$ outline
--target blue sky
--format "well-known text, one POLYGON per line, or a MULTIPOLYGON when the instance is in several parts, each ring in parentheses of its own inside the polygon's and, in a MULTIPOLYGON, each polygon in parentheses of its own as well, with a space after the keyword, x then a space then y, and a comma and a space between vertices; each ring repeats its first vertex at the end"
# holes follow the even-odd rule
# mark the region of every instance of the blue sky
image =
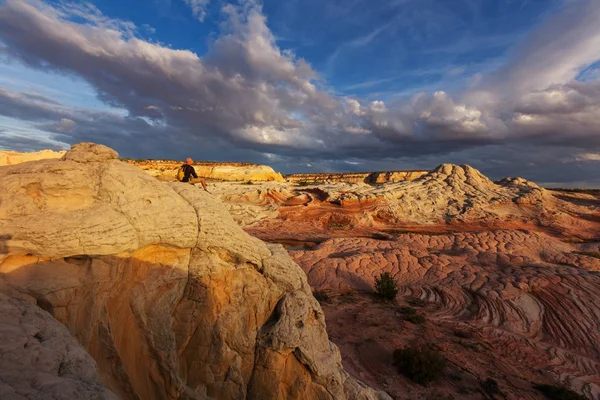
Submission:
POLYGON ((546 184, 599 186, 600 143, 600 3, 596 0, 349 0, 232 1, 214 0, 98 0, 87 2, 24 0, 0 0, 0 147, 22 150, 63 147, 84 140, 106 143, 127 157, 182 158, 189 154, 198 159, 250 161, 270 164, 283 172, 431 168, 442 162, 470 163, 493 177, 519 174, 546 184))

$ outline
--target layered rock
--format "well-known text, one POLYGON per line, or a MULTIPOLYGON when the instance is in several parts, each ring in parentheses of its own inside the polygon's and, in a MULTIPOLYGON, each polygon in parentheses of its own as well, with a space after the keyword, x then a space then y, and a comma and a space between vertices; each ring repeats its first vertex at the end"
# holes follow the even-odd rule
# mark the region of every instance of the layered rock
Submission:
POLYGON ((79 143, 60 159, 0 168, 0 261, 0 291, 30 296, 36 304, 62 323, 97 362, 100 376, 106 386, 122 399, 241 399, 387 399, 386 395, 366 387, 343 372, 338 348, 328 341, 322 310, 312 295, 305 276, 280 245, 268 245, 242 231, 219 201, 194 186, 178 183, 161 183, 136 167, 119 161, 115 152, 103 146, 79 143))
POLYGON ((16 400, 53 398, 62 400, 79 399, 118 399, 115 395, 108 391, 100 382, 96 364, 90 356, 72 336, 67 329, 46 312, 38 307, 25 296, 10 297, 0 291, 0 398, 16 400))
MULTIPOLYGON (((284 180, 281 174, 275 171, 269 166, 246 163, 195 162, 193 165, 198 176, 213 180, 222 181, 270 181, 283 182, 284 180)), ((164 181, 174 181, 178 169, 182 163, 181 161, 168 160, 127 160, 128 163, 140 167, 152 176, 164 181)))
POLYGON ((429 231, 482 230, 503 228, 550 230, 585 239, 595 238, 600 225, 598 212, 583 202, 566 201, 566 197, 546 190, 521 178, 508 179, 495 183, 470 166, 444 164, 429 173, 413 181, 386 184, 376 187, 363 183, 353 184, 337 183, 303 187, 281 184, 265 184, 245 185, 223 184, 214 188, 214 192, 222 198, 237 221, 252 233, 266 239, 280 239, 285 236, 309 238, 337 236, 366 235, 389 229, 401 229, 415 231, 429 231))
POLYGON ((42 150, 38 152, 20 152, 8 151, 0 150, 0 166, 7 165, 12 165, 19 164, 24 162, 40 160, 47 159, 57 159, 62 157, 67 151, 42 150))
POLYGON ((331 304, 325 304, 329 335, 342 350, 347 368, 373 386, 383 388, 398 399, 429 398, 481 399, 482 383, 491 377, 498 383, 506 399, 539 399, 543 397, 532 385, 536 383, 565 385, 594 399, 600 394, 599 309, 597 295, 600 291, 600 196, 590 193, 549 192, 522 178, 507 178, 495 183, 470 166, 444 164, 416 180, 374 187, 363 183, 335 183, 305 186, 274 184, 239 185, 225 184, 213 189, 225 202, 235 218, 247 231, 265 239, 285 243, 307 274, 312 288, 329 293, 331 304), (395 348, 414 344, 433 345, 442 350, 451 365, 447 375, 431 389, 416 388, 399 376, 390 361, 395 348), (427 317, 423 326, 404 321, 402 307, 376 304, 367 293, 373 292, 375 279, 381 272, 390 272, 402 288, 398 303, 411 299, 423 309, 418 311, 427 317), (457 392, 458 377, 463 383, 457 392), (467 339, 454 333, 465 332, 467 339))
MULTIPOLYGON (((593 399, 600 396, 600 307, 598 300, 600 289, 600 242, 581 244, 565 242, 539 232, 502 230, 476 233, 460 233, 444 235, 401 234, 387 240, 376 240, 364 238, 335 238, 322 243, 310 251, 296 250, 291 253, 307 274, 311 286, 330 295, 354 290, 370 292, 374 289, 374 280, 383 272, 389 272, 400 285, 402 297, 417 298, 432 310, 428 312, 427 339, 449 350, 444 353, 482 380, 491 375, 504 386, 512 399, 538 398, 530 382, 550 381, 547 374, 593 399), (481 354, 476 350, 466 356, 451 351, 456 341, 453 332, 459 329, 466 330, 478 338, 475 345, 487 349, 481 354), (487 368, 485 359, 493 360, 493 368, 487 368)), ((398 319, 398 309, 374 307, 364 328, 353 330, 351 335, 347 334, 348 324, 336 322, 328 328, 333 338, 346 354, 355 371, 372 384, 382 384, 387 378, 378 376, 377 371, 388 369, 385 360, 392 355, 394 341, 405 341, 411 332, 380 337, 380 356, 376 359, 361 356, 356 348, 348 344, 367 340, 375 333, 367 328, 370 323, 379 324, 398 319)), ((330 316, 342 311, 343 303, 330 310, 330 316)))
POLYGON ((310 184, 314 185, 326 183, 359 183, 378 184, 391 183, 414 180, 428 173, 428 171, 422 170, 411 170, 409 171, 389 171, 371 172, 349 173, 317 173, 291 174, 285 175, 285 180, 290 183, 310 184))

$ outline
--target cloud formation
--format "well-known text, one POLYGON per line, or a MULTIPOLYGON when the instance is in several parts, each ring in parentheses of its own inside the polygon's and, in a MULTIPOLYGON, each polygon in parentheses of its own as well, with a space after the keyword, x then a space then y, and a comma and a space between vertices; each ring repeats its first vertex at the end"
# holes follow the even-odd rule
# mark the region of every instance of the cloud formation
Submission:
POLYGON ((186 4, 190 7, 194 16, 201 22, 203 22, 206 16, 206 9, 208 6, 210 2, 210 0, 184 0, 186 4))
MULTIPOLYGON (((108 18, 90 4, 49 5, 38 0, 6 0, 0 7, 0 40, 3 55, 31 67, 78 75, 94 86, 102 102, 126 110, 126 114, 69 108, 54 100, 31 93, 15 92, 0 88, 0 115, 35 123, 37 128, 53 134, 55 139, 70 143, 82 140, 98 140, 127 153, 135 149, 141 157, 154 146, 160 149, 175 149, 181 143, 199 143, 279 155, 288 158, 342 160, 349 158, 369 160, 436 155, 478 148, 523 143, 551 146, 567 144, 574 149, 600 145, 600 80, 592 72, 584 82, 575 79, 600 58, 600 2, 593 0, 569 0, 559 15, 549 20, 515 49, 512 61, 490 74, 473 77, 472 84, 462 92, 451 94, 441 91, 375 101, 335 95, 307 61, 278 46, 259 4, 254 1, 241 1, 238 5, 225 4, 221 11, 225 18, 220 36, 213 40, 207 53, 200 56, 188 50, 176 49, 139 39, 135 24, 108 18)), ((204 19, 209 0, 185 0, 198 20, 204 19)), ((372 31, 379 35, 385 26, 372 31)))

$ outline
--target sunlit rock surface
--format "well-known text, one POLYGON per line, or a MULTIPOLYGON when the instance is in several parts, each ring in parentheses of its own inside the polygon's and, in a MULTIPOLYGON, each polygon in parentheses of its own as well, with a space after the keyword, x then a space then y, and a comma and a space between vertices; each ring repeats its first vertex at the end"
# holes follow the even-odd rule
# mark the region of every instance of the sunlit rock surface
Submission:
MULTIPOLYGON (((222 181, 270 181, 283 182, 284 180, 281 174, 275 171, 269 166, 246 163, 196 162, 193 165, 198 176, 213 180, 222 181)), ((179 167, 183 164, 183 161, 167 160, 127 160, 128 163, 139 167, 155 178, 164 181, 174 181, 179 167)))
POLYGON ((57 159, 62 157, 67 151, 42 150, 38 152, 19 152, 4 150, 0 150, 0 166, 8 165, 12 165, 19 164, 24 162, 40 160, 47 159, 57 159))
POLYGON ((219 185, 212 189, 221 197, 236 220, 247 231, 263 239, 286 244, 294 258, 304 268, 313 289, 330 293, 330 302, 323 303, 330 336, 341 349, 346 368, 356 376, 400 399, 429 398, 481 398, 481 384, 488 378, 496 379, 508 399, 542 399, 542 395, 532 387, 537 383, 565 385, 595 400, 600 394, 600 324, 600 197, 592 191, 577 193, 546 190, 522 178, 509 178, 493 182, 472 167, 444 164, 415 180, 375 186, 363 183, 219 185), (432 343, 442 348, 452 365, 444 381, 431 388, 421 388, 398 376, 390 361, 395 348, 416 343, 432 343), (386 307, 366 295, 374 290, 374 280, 383 272, 390 272, 402 288, 396 304, 386 307), (403 319, 401 309, 411 300, 418 300, 419 312, 427 318, 424 325, 415 325, 403 319), (456 337, 455 330, 468 330, 470 339, 456 337), (450 378, 457 374, 465 381, 460 384, 450 378))
MULTIPOLYGON (((107 147, 85 143, 76 145, 59 160, 49 160, 0 168, 0 283, 1 294, 10 298, 25 297, 65 326, 97 363, 99 376, 104 385, 121 399, 389 399, 384 393, 374 391, 349 376, 342 368, 339 350, 328 340, 323 312, 311 292, 304 273, 280 245, 268 245, 242 231, 218 199, 189 184, 160 182, 136 167, 117 160, 117 153, 107 147)), ((9 371, 2 371, 10 388, 21 385, 9 371)), ((68 357, 60 343, 53 349, 59 357, 68 357)), ((84 379, 94 378, 86 371, 84 379)), ((63 384, 56 380, 56 391, 63 384)), ((65 383, 65 390, 76 384, 65 383)))

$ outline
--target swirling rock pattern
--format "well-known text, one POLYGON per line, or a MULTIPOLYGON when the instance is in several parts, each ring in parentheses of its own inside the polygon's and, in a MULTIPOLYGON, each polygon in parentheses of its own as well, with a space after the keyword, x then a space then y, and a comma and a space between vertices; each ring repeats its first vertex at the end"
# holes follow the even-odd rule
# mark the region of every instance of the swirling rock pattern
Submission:
MULTIPOLYGON (((494 351, 509 357, 515 364, 526 365, 532 370, 544 370, 595 399, 600 393, 600 306, 597 299, 600 289, 600 242, 585 245, 596 248, 597 253, 582 253, 579 245, 567 243, 539 232, 500 230, 486 232, 443 235, 402 234, 391 240, 377 240, 362 238, 338 238, 329 240, 309 251, 292 251, 293 256, 306 272, 311 286, 318 290, 341 292, 350 289, 373 291, 375 278, 382 272, 389 272, 400 283, 403 295, 418 298, 438 308, 429 315, 431 319, 440 323, 466 324, 479 329, 487 342, 493 345, 494 351)), ((343 338, 330 327, 331 336, 341 338, 340 346, 344 349, 343 338)))
POLYGON ((288 239, 300 237, 307 239, 347 236, 367 236, 387 229, 438 232, 501 229, 530 229, 582 239, 600 238, 600 201, 593 196, 551 192, 521 178, 508 178, 495 183, 471 167, 444 164, 415 180, 377 186, 363 184, 324 184, 316 186, 300 187, 277 183, 251 185, 223 184, 212 189, 223 200, 238 223, 256 236, 267 239, 288 239))

